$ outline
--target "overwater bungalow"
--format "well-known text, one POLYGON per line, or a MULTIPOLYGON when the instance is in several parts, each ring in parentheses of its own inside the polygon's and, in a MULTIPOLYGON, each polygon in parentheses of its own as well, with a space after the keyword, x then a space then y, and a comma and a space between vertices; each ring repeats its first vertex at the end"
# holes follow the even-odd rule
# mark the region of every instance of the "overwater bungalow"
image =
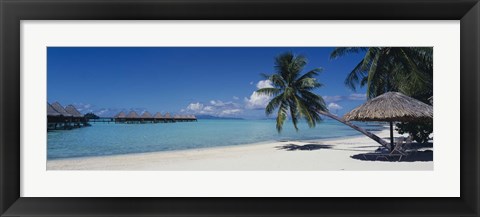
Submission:
POLYGON ((130 111, 127 115, 125 119, 125 123, 141 123, 141 119, 139 115, 134 111, 130 111))
POLYGON ((164 118, 160 112, 157 112, 154 116, 154 123, 165 122, 164 118))
POLYGON ((57 129, 61 123, 62 127, 64 123, 64 117, 58 112, 47 102, 47 129, 50 130, 57 129))
POLYGON ((171 114, 167 112, 166 114, 165 112, 164 118, 165 122, 174 122, 175 121, 174 118, 170 115, 171 114))
POLYGON ((72 115, 72 123, 74 127, 89 126, 88 121, 73 105, 67 105, 69 106, 65 107, 65 111, 69 114, 72 115))
POLYGON ((60 103, 56 102, 50 105, 47 101, 47 130, 67 130, 84 126, 89 126, 86 120, 80 112, 72 105, 68 105, 65 109, 60 103))
POLYGON ((127 115, 126 118, 129 119, 138 119, 139 118, 138 114, 134 111, 130 111, 127 115))
POLYGON ((115 118, 126 118, 127 115, 122 111, 123 112, 121 112, 118 114, 113 117, 115 118))
POLYGON ((153 123, 154 121, 154 119, 152 115, 147 111, 146 111, 141 115, 140 119, 141 117, 141 122, 144 123, 153 123))
POLYGON ((187 119, 190 120, 197 121, 197 119, 195 115, 187 115, 187 119))
POLYGON ((63 116, 66 117, 73 117, 73 115, 69 114, 60 103, 56 102, 52 103, 54 104, 51 104, 52 107, 63 116))
POLYGON ((119 123, 127 121, 126 120, 127 114, 126 116, 125 112, 121 111, 123 112, 121 112, 118 114, 114 116, 115 123, 119 122, 119 123))
POLYGON ((192 115, 174 115, 173 119, 175 120, 173 121, 180 122, 184 122, 197 121, 195 117, 192 115))

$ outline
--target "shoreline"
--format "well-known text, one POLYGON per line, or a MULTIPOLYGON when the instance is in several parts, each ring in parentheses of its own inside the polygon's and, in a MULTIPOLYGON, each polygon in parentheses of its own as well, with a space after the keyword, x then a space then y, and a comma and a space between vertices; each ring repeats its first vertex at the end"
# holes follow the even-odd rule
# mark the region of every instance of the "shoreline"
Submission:
MULTIPOLYGON (((227 145, 217 146, 201 147, 185 149, 169 150, 155 151, 143 152, 127 153, 107 155, 84 156, 76 157, 67 157, 63 158, 47 159, 47 161, 69 160, 82 159, 98 158, 109 157, 121 156, 138 155, 150 154, 159 153, 169 153, 189 151, 204 150, 222 148, 236 147, 247 146, 262 145, 275 143, 290 142, 315 142, 330 141, 344 139, 351 139, 359 137, 366 137, 362 134, 358 135, 351 135, 335 137, 330 137, 315 139, 288 140, 269 140, 251 143, 243 144, 239 144, 227 145)), ((386 129, 381 129, 383 130, 371 131, 369 132, 379 133, 386 129)))
MULTIPOLYGON (((249 144, 209 147, 192 149, 150 152, 115 155, 67 158, 47 160, 46 170, 113 170, 168 171, 318 171, 359 170, 433 170, 433 161, 397 162, 365 161, 354 159, 349 157, 356 154, 372 152, 380 146, 368 137, 360 135, 308 140, 276 141, 267 141, 249 144)), ((389 131, 385 129, 375 133, 381 137, 388 137, 389 131)))

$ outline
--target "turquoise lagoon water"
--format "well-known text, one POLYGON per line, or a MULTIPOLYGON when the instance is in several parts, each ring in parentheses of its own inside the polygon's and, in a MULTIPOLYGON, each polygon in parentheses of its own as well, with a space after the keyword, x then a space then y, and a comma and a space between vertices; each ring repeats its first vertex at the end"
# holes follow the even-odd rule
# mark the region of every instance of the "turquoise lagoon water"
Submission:
MULTIPOLYGON (((47 154, 48 159, 111 155, 160 151, 179 150, 245 144, 276 140, 306 140, 361 135, 358 132, 336 121, 330 120, 324 120, 314 128, 310 128, 304 123, 299 126, 300 130, 296 133, 291 123, 286 122, 281 134, 276 133, 275 120, 199 120, 195 122, 162 123, 158 124, 120 124, 92 123, 93 126, 65 131, 56 131, 48 132, 47 154)), ((356 123, 369 130, 379 130, 383 128, 379 125, 356 123)))

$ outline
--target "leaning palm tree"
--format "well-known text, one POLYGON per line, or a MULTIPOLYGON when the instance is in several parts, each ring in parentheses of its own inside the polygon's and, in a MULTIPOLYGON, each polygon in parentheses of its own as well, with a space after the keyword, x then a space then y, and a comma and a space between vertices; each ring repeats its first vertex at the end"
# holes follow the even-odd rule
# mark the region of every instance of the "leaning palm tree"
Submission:
POLYGON ((313 69, 303 74, 301 72, 307 63, 307 59, 303 56, 293 54, 289 52, 279 55, 275 60, 275 73, 271 75, 262 75, 272 83, 272 87, 268 87, 257 90, 257 93, 273 97, 267 105, 265 109, 266 115, 272 115, 277 108, 276 128, 278 132, 281 132, 284 123, 289 113, 295 129, 298 131, 297 123, 299 119, 304 118, 310 127, 315 127, 316 123, 322 120, 320 115, 324 115, 345 124, 371 138, 383 146, 387 147, 387 143, 377 136, 361 128, 334 115, 329 112, 322 97, 312 92, 312 90, 324 86, 315 78, 322 69, 318 68, 313 69))
MULTIPOLYGON (((357 86, 366 87, 368 98, 373 98, 390 91, 400 92, 426 103, 431 103, 430 100, 433 95, 433 47, 372 47, 368 48, 362 47, 340 47, 334 49, 329 58, 334 59, 349 54, 364 52, 365 54, 359 63, 354 67, 345 80, 345 84, 353 90, 355 90, 357 86)), ((415 123, 400 123, 396 125, 401 133, 406 132, 415 137, 418 142, 428 141, 429 135, 433 129, 432 123, 421 124, 415 123)))
POLYGON ((273 87, 264 88, 257 90, 257 93, 272 96, 273 98, 266 107, 265 111, 267 115, 271 115, 278 107, 277 116, 277 123, 276 128, 279 133, 282 129, 283 125, 289 113, 293 124, 296 130, 298 130, 297 124, 299 119, 304 117, 310 127, 314 127, 321 118, 317 111, 328 111, 323 98, 310 91, 323 85, 314 78, 323 69, 317 68, 312 70, 302 75, 301 71, 307 63, 305 56, 296 56, 291 53, 286 53, 277 57, 275 61, 275 69, 276 73, 271 75, 262 75, 273 84, 273 87))
POLYGON ((353 90, 358 86, 365 86, 367 90, 367 97, 372 98, 390 91, 398 91, 423 101, 432 95, 433 79, 433 48, 429 47, 372 47, 368 48, 362 47, 340 47, 334 49, 329 58, 335 59, 345 55, 354 53, 365 52, 365 56, 363 58, 348 75, 344 83, 353 90))

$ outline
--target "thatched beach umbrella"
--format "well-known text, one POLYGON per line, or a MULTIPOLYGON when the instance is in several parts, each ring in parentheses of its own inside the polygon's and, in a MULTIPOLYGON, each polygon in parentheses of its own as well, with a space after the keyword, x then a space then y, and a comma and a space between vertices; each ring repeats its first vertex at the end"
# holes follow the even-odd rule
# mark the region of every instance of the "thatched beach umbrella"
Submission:
POLYGON ((393 122, 397 121, 404 122, 428 122, 433 120, 433 108, 432 106, 398 92, 388 92, 369 100, 365 103, 345 114, 343 118, 348 121, 354 120, 359 121, 373 121, 390 122, 390 134, 391 148, 393 148, 393 122))
POLYGON ((70 114, 74 117, 83 117, 83 115, 72 105, 67 105, 69 106, 65 107, 65 111, 70 114))

